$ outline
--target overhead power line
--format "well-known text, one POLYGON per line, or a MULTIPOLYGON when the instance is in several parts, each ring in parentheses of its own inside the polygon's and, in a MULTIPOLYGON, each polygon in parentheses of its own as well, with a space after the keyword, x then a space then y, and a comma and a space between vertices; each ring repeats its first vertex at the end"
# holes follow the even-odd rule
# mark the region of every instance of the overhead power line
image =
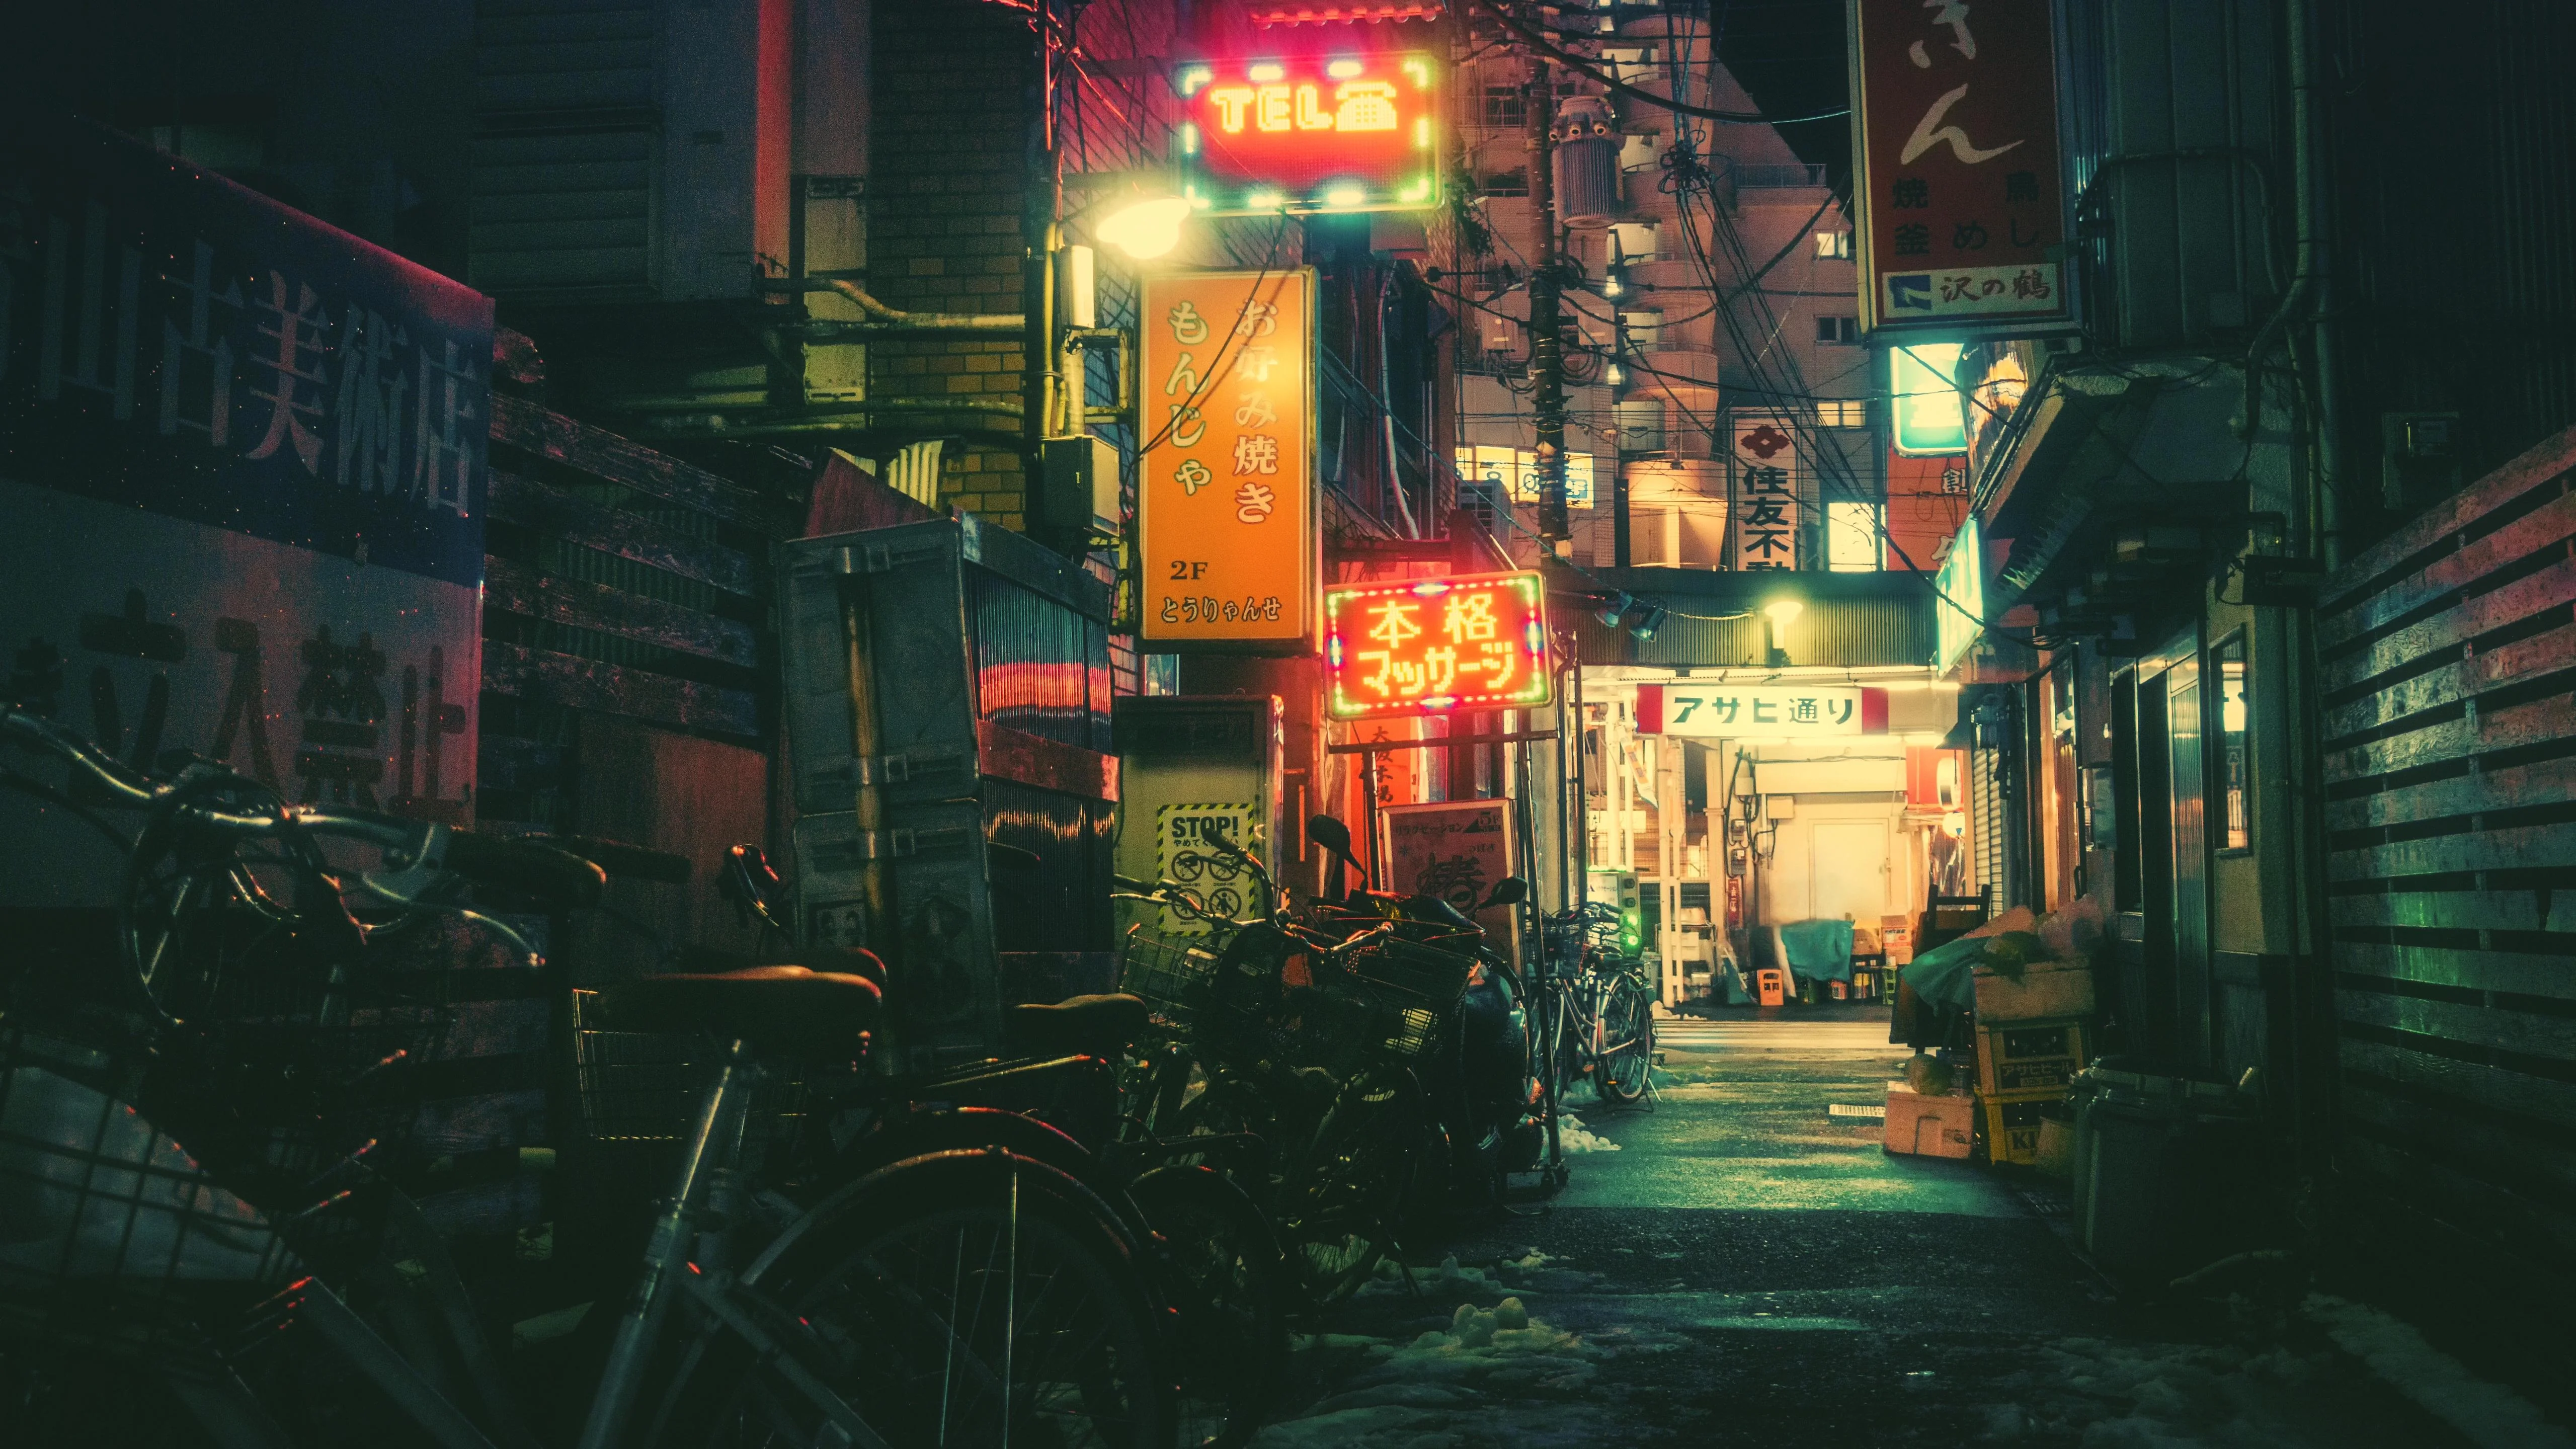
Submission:
POLYGON ((1476 4, 1529 45, 1613 92, 1681 115, 1733 124, 1783 125, 1840 118, 1851 114, 1848 107, 1796 117, 1773 117, 1754 112, 1723 111, 1690 104, 1629 85, 1593 67, 1589 62, 1563 49, 1521 23, 1496 0, 1475 0, 1476 4))

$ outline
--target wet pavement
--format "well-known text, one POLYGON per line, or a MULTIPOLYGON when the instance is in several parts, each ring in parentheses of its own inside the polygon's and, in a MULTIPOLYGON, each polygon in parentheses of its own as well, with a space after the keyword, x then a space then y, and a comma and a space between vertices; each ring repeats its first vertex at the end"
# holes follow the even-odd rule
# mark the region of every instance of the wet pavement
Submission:
POLYGON ((1264 1449, 1461 1449, 1490 1445, 1817 1445, 2347 1446, 2571 1443, 2500 1391, 2456 1387, 2439 1418, 2393 1387, 2421 1361, 2438 1380, 2444 1363, 2385 1315, 2256 1276, 2217 1300, 2124 1304, 2070 1248, 2056 1190, 2034 1175, 1883 1153, 1878 1119, 1830 1115, 1832 1104, 1879 1105, 1903 1057, 1874 1011, 1837 1021, 1797 1018, 1669 1025, 1658 1101, 1621 1113, 1575 1102, 1571 1184, 1547 1206, 1463 1229, 1451 1241, 1418 1253, 1411 1283, 1389 1274, 1300 1335, 1291 1405, 1255 1442, 1264 1449))

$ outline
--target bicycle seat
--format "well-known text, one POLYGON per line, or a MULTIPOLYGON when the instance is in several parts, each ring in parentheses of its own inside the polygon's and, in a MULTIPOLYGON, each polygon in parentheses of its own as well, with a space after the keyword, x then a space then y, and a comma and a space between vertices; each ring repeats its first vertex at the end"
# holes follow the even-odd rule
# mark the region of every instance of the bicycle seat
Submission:
POLYGON ((1455 929, 1480 932, 1479 924, 1444 898, 1423 894, 1417 894, 1406 899, 1402 907, 1410 919, 1449 926, 1455 929))
POLYGON ((702 1031, 719 1038, 741 1038, 762 1050, 794 1055, 854 1052, 860 1037, 875 1023, 881 1002, 880 986, 864 976, 791 965, 770 965, 716 973, 651 975, 600 989, 597 999, 598 1024, 617 1030, 678 1033, 702 1031))
POLYGON ((1146 1029, 1149 1013, 1144 1001, 1132 994, 1079 995, 1054 1004, 1016 1004, 1006 1011, 1004 1023, 1005 1050, 1014 1055, 1045 1056, 1077 1055, 1108 1056, 1136 1039, 1146 1029))

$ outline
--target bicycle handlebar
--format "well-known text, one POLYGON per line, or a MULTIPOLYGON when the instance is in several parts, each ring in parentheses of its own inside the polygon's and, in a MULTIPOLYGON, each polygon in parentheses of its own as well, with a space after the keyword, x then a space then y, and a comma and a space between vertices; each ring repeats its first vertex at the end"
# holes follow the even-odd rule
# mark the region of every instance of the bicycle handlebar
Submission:
MULTIPOLYGON (((274 810, 253 815, 203 806, 183 806, 191 822, 231 836, 282 838, 290 834, 351 838, 380 848, 388 853, 388 863, 418 877, 440 869, 579 907, 596 906, 605 885, 605 873, 595 863, 554 847, 369 812, 316 809, 282 804, 274 810)), ((167 802, 189 783, 186 777, 160 781, 120 763, 88 741, 43 718, 0 703, 0 736, 60 757, 125 803, 144 807, 167 802)))

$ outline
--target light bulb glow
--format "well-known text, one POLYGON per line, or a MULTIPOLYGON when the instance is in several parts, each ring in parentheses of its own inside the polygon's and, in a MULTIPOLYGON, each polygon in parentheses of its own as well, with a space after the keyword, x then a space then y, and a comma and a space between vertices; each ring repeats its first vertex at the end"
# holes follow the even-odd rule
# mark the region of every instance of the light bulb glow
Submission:
POLYGON ((1802 615, 1805 606, 1802 601, 1791 598, 1781 598, 1765 604, 1761 611, 1770 621, 1774 630, 1784 630, 1802 615))
POLYGON ((1182 226, 1193 210, 1193 202, 1187 197, 1165 196, 1137 199, 1110 213, 1093 228, 1100 242, 1116 247, 1133 259, 1147 260, 1167 255, 1179 244, 1182 226))

